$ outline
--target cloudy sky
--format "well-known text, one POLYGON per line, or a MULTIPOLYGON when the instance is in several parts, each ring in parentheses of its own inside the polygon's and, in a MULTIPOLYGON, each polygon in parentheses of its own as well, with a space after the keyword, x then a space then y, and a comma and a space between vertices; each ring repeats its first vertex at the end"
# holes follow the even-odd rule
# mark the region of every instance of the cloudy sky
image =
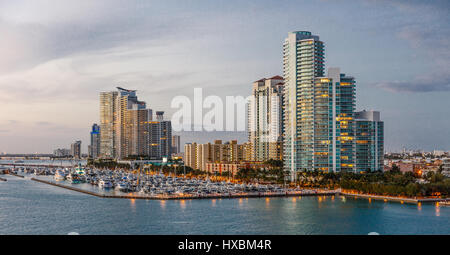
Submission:
MULTIPOLYGON (((18 153, 49 152, 58 147, 68 147, 73 140, 82 139, 86 153, 91 124, 99 121, 98 92, 114 90, 117 85, 138 90, 138 95, 152 110, 165 110, 168 117, 177 110, 169 108, 172 97, 179 95, 193 96, 193 88, 204 88, 204 95, 249 95, 252 81, 282 73, 282 42, 289 31, 306 30, 318 35, 325 42, 326 67, 341 67, 342 72, 354 76, 357 81, 357 108, 380 110, 385 124, 386 149, 390 151, 403 148, 432 150, 437 149, 450 150, 450 5, 448 1, 339 1, 228 1, 181 1, 81 0, 77 1, 47 0, 0 0, 0 152, 18 153)), ((192 141, 205 136, 190 134, 182 141, 192 141)), ((246 134, 235 134, 243 142, 246 134)))

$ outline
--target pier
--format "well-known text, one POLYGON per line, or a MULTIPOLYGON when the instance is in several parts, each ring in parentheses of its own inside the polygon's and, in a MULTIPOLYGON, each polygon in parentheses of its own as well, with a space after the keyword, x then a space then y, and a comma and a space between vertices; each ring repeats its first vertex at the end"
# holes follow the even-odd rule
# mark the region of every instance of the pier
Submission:
POLYGON ((243 198, 250 198, 273 197, 282 197, 305 196, 333 196, 339 193, 335 191, 305 192, 292 192, 292 191, 280 193, 245 193, 234 195, 205 195, 201 196, 183 195, 170 195, 152 196, 120 195, 107 195, 81 189, 52 182, 34 178, 30 180, 54 186, 78 192, 102 198, 110 198, 133 199, 160 200, 172 200, 195 199, 222 199, 243 198))
POLYGON ((12 172, 10 172, 7 174, 14 176, 22 178, 24 178, 24 176, 16 174, 12 172))

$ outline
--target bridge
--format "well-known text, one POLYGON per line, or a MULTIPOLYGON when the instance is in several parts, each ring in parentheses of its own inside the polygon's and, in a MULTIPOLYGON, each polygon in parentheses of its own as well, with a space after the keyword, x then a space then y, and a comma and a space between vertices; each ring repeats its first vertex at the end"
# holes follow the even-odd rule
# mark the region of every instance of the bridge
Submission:
POLYGON ((2 154, 4 155, 0 155, 1 160, 3 158, 51 158, 55 156, 52 154, 2 154))

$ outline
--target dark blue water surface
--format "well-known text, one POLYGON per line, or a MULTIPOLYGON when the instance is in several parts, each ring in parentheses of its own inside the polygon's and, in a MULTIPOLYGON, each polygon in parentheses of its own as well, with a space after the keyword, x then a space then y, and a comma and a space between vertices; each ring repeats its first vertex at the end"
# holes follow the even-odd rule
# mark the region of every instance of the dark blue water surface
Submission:
POLYGON ((67 234, 72 231, 82 234, 360 234, 365 235, 373 231, 382 234, 450 234, 450 208, 437 206, 433 204, 423 204, 419 206, 410 204, 386 203, 381 201, 336 197, 269 198, 198 200, 170 201, 111 199, 99 198, 21 178, 5 175, 7 182, 0 182, 0 234, 67 234))

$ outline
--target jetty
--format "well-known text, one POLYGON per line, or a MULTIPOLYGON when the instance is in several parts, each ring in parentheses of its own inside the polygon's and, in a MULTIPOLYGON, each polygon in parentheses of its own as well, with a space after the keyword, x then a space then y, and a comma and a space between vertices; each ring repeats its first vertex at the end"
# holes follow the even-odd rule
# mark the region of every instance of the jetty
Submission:
POLYGON ((142 195, 143 196, 135 195, 108 195, 82 189, 53 182, 35 178, 31 178, 32 181, 34 181, 54 186, 78 192, 102 198, 109 198, 132 199, 161 200, 173 200, 196 199, 214 199, 251 198, 274 197, 282 197, 305 196, 332 196, 337 195, 337 192, 333 190, 327 191, 312 192, 290 191, 279 193, 262 192, 246 193, 237 194, 219 195, 215 194, 201 195, 160 195, 156 196, 142 195))
POLYGON ((14 173, 10 171, 8 174, 14 176, 22 178, 26 178, 22 175, 21 175, 14 173))

